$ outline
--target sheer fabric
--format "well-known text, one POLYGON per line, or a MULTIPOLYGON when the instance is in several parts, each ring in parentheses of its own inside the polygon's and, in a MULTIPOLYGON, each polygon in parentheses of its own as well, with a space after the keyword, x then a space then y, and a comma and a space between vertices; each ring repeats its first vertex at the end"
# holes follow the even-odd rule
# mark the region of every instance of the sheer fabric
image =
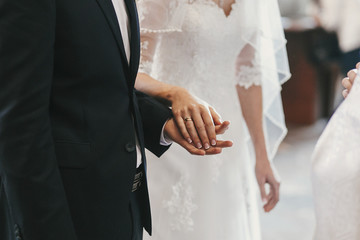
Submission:
POLYGON ((241 239, 250 240, 261 239, 259 226, 257 197, 258 189, 254 174, 253 147, 242 114, 235 86, 239 85, 245 88, 255 85, 261 85, 263 90, 264 126, 269 158, 272 159, 286 132, 280 94, 281 86, 290 76, 287 60, 283 30, 281 24, 277 0, 236 0, 229 15, 225 15, 223 10, 211 0, 139 0, 138 5, 142 43, 142 53, 140 71, 148 74, 158 80, 184 87, 194 94, 212 105, 221 113, 223 118, 232 122, 231 127, 225 137, 234 141, 234 147, 226 150, 219 156, 196 157, 192 156, 178 146, 173 146, 160 160, 149 158, 148 168, 150 195, 153 211, 154 236, 149 239, 205 239, 212 240, 225 239, 230 240, 241 239))
POLYGON ((350 93, 346 99, 334 114, 320 138, 315 149, 312 160, 312 175, 316 217, 317 222, 316 231, 314 239, 319 240, 355 240, 360 239, 360 195, 359 191, 360 187, 360 136, 359 132, 360 118, 360 110, 359 106, 360 98, 360 84, 359 79, 357 79, 350 93))

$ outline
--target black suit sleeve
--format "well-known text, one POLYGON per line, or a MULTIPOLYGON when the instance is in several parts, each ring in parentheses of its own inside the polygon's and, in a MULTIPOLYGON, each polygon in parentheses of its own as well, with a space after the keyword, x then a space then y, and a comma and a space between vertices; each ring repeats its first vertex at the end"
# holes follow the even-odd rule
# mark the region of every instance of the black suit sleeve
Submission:
POLYGON ((167 120, 171 118, 172 116, 171 110, 153 98, 141 92, 136 91, 136 95, 138 100, 141 117, 144 130, 145 147, 157 156, 160 157, 170 146, 164 146, 160 145, 160 137, 163 127, 167 120))
POLYGON ((0 208, 8 208, 12 216, 6 219, 17 239, 34 240, 77 240, 71 218, 55 155, 49 116, 49 103, 51 89, 53 61, 53 50, 55 30, 55 0, 0 0, 0 175, 3 183, 4 191, 0 198, 6 197, 8 202, 6 207, 2 200, 0 208))

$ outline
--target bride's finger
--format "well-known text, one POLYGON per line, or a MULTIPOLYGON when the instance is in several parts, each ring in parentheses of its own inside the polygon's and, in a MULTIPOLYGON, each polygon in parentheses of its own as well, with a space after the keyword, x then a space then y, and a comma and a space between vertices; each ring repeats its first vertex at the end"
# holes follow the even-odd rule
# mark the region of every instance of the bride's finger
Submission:
POLYGON ((180 113, 174 113, 174 118, 177 125, 183 137, 188 143, 192 143, 193 142, 187 129, 185 125, 185 122, 183 118, 180 113))
POLYGON ((200 144, 196 143, 197 144, 196 146, 200 145, 204 147, 205 149, 209 149, 210 147, 210 141, 206 130, 206 126, 199 110, 197 109, 193 109, 190 111, 192 115, 192 119, 194 124, 196 128, 197 133, 200 139, 201 139, 201 143, 200 144))
POLYGON ((270 192, 268 196, 269 201, 268 202, 264 207, 264 210, 267 212, 271 211, 276 205, 278 203, 279 199, 279 191, 280 183, 276 181, 276 179, 272 177, 268 180, 268 182, 270 185, 270 192))
POLYGON ((258 181, 258 183, 260 191, 262 203, 265 204, 268 202, 265 186, 265 180, 263 178, 259 178, 258 181))
POLYGON ((207 134, 209 140, 211 145, 214 146, 216 145, 216 136, 215 127, 213 121, 213 120, 209 114, 209 113, 206 108, 206 110, 202 110, 201 117, 202 115, 203 122, 204 122, 207 134))
POLYGON ((192 141, 197 148, 200 149, 202 148, 202 145, 196 129, 194 124, 194 120, 190 117, 185 117, 184 119, 186 128, 188 133, 189 133, 192 140, 192 141))
POLYGON ((222 120, 220 116, 216 111, 214 108, 209 106, 209 110, 212 118, 215 125, 220 125, 222 124, 222 120))
POLYGON ((342 91, 342 94, 345 99, 348 95, 349 93, 349 91, 350 90, 346 89, 342 91))
POLYGON ((270 187, 270 192, 268 193, 266 197, 267 201, 266 202, 263 206, 264 211, 267 212, 271 211, 274 207, 276 204, 275 198, 275 194, 273 190, 270 187))
POLYGON ((193 155, 197 155, 202 156, 206 154, 204 150, 203 149, 199 149, 195 147, 195 146, 189 143, 185 140, 178 142, 181 146, 185 148, 187 151, 193 155))
POLYGON ((276 201, 275 201, 273 196, 270 198, 269 199, 266 205, 263 206, 264 211, 266 212, 270 212, 276 205, 276 201))

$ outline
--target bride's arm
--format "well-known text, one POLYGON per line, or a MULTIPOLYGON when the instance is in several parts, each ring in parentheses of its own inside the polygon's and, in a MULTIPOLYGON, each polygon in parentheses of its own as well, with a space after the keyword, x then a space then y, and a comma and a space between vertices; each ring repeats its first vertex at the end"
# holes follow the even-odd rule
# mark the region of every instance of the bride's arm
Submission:
POLYGON ((279 199, 279 189, 280 185, 274 176, 268 157, 264 135, 263 122, 263 105, 261 81, 261 75, 257 71, 256 67, 253 62, 248 59, 253 59, 254 49, 248 44, 239 55, 237 63, 237 77, 238 83, 236 87, 241 106, 242 112, 250 134, 254 146, 256 157, 256 163, 255 167, 256 175, 260 190, 262 199, 265 204, 263 209, 267 212, 271 211, 275 206, 279 199), (265 185, 266 183, 270 184, 270 190, 269 194, 266 194, 265 189, 265 185))

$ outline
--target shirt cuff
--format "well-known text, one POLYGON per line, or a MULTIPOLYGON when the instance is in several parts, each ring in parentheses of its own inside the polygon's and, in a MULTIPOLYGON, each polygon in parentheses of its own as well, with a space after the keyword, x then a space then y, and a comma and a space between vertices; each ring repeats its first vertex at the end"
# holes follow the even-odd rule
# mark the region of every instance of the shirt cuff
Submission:
POLYGON ((174 142, 166 136, 164 132, 164 130, 165 126, 168 121, 168 119, 163 126, 160 137, 160 145, 164 146, 168 146, 172 144, 174 142))

